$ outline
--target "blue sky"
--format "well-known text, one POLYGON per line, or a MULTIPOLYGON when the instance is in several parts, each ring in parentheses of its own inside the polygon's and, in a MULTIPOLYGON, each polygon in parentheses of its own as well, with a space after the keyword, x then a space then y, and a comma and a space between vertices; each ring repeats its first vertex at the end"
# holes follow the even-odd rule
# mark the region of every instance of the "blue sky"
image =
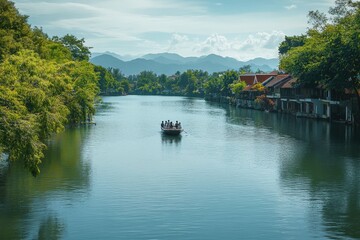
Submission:
POLYGON ((93 47, 92 52, 101 52, 110 51, 122 55, 140 56, 149 53, 172 52, 185 56, 199 56, 213 53, 236 58, 240 60, 246 60, 258 57, 270 58, 277 57, 277 47, 286 35, 294 35, 306 32, 307 26, 307 13, 311 10, 319 10, 325 12, 334 4, 334 0, 239 0, 217 0, 213 1, 197 0, 96 0, 15 0, 15 5, 21 13, 30 16, 29 23, 34 26, 42 27, 44 31, 50 35, 62 36, 68 33, 86 39, 86 45, 93 47))

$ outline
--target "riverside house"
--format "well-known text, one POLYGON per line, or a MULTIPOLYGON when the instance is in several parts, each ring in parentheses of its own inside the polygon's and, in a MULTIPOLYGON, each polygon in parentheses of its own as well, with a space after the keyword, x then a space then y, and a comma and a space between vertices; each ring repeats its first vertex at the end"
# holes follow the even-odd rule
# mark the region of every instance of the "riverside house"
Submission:
POLYGON ((354 121, 352 111, 354 107, 354 101, 352 101, 352 95, 346 93, 333 90, 328 90, 320 86, 316 87, 308 87, 297 82, 297 79, 288 74, 279 74, 272 73, 268 74, 247 74, 239 76, 241 81, 245 81, 247 85, 236 101, 236 106, 244 108, 262 109, 256 102, 256 98, 265 93, 257 91, 252 88, 256 83, 261 83, 265 88, 266 97, 274 102, 274 106, 273 110, 275 111, 293 114, 298 117, 322 119, 345 122, 346 123, 350 123, 354 121))
POLYGON ((255 84, 260 83, 262 84, 267 81, 277 76, 277 72, 271 72, 273 73, 265 74, 246 74, 240 75, 240 81, 244 81, 246 83, 246 87, 244 89, 240 94, 239 98, 237 99, 236 104, 238 107, 259 109, 260 108, 255 102, 256 98, 263 93, 257 91, 252 88, 255 84))

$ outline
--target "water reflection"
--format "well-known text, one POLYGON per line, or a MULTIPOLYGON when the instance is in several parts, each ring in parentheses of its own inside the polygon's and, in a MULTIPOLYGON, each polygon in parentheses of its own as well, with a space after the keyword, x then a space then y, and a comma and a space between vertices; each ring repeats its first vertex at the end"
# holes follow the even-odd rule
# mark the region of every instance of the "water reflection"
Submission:
POLYGON ((268 129, 275 134, 286 135, 291 137, 297 139, 317 144, 333 143, 340 143, 344 147, 348 146, 344 142, 354 146, 355 143, 360 143, 360 130, 348 125, 332 123, 326 121, 301 118, 297 118, 289 114, 271 113, 267 113, 260 111, 245 109, 239 109, 229 106, 221 106, 226 109, 227 122, 232 124, 252 126, 263 129, 268 129))
POLYGON ((296 118, 290 115, 265 113, 257 111, 235 108, 224 106, 227 113, 227 122, 231 124, 253 126, 259 129, 265 129, 273 134, 282 135, 295 139, 295 145, 285 144, 279 157, 280 175, 280 185, 286 195, 290 197, 294 195, 309 202, 311 209, 320 209, 323 227, 328 232, 326 237, 335 238, 360 238, 360 153, 359 149, 360 137, 359 131, 352 127, 339 124, 331 124, 327 122, 296 118))
POLYGON ((172 144, 179 145, 181 142, 182 136, 181 134, 177 135, 167 135, 163 133, 161 135, 162 144, 172 144))
POLYGON ((37 240, 54 240, 61 239, 64 232, 64 224, 56 217, 52 215, 50 215, 42 221, 39 228, 37 240))
POLYGON ((82 129, 69 129, 63 134, 56 136, 51 142, 41 165, 41 174, 36 178, 32 177, 22 164, 18 162, 13 163, 0 169, 0 239, 33 239, 37 234, 39 239, 60 239, 64 229, 64 225, 61 219, 59 219, 49 205, 50 200, 59 200, 66 204, 73 201, 78 198, 83 198, 89 188, 89 178, 91 170, 89 162, 83 160, 83 156, 84 152, 83 145, 89 130, 87 127, 82 129))
POLYGON ((325 145, 318 144, 318 145, 304 147, 300 149, 288 158, 284 159, 281 167, 280 176, 282 180, 281 185, 285 192, 292 192, 296 191, 301 195, 305 196, 313 207, 321 209, 324 227, 328 231, 330 236, 344 236, 354 238, 360 238, 360 223, 359 219, 360 213, 360 158, 358 148, 349 146, 325 145))

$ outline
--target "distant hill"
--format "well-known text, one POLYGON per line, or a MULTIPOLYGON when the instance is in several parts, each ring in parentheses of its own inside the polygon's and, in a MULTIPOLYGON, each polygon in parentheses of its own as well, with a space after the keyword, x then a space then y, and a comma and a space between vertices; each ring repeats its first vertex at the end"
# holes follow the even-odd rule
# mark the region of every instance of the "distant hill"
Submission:
POLYGON ((239 61, 233 58, 220 56, 213 54, 200 57, 183 57, 177 54, 171 53, 162 53, 158 54, 149 54, 145 55, 141 58, 137 58, 129 61, 123 61, 113 54, 104 54, 93 57, 90 61, 95 64, 108 68, 109 67, 120 69, 125 75, 137 74, 145 70, 152 71, 158 74, 162 74, 171 75, 178 71, 182 72, 191 69, 197 69, 209 72, 210 73, 224 71, 231 69, 237 70, 244 65, 251 65, 252 70, 255 71, 259 69, 265 72, 268 72, 276 69, 279 61, 278 59, 268 59, 258 58, 245 62, 239 61))
POLYGON ((102 53, 97 52, 93 52, 91 55, 91 58, 94 58, 98 56, 106 54, 106 55, 110 55, 124 61, 129 61, 135 59, 136 57, 129 55, 121 55, 111 52, 107 51, 102 53))
POLYGON ((262 66, 260 65, 266 65, 273 69, 278 69, 279 63, 279 59, 277 58, 268 59, 260 58, 257 58, 250 60, 244 63, 252 65, 251 64, 262 66))
POLYGON ((194 57, 183 57, 177 54, 173 53, 161 53, 159 54, 148 54, 143 56, 142 58, 148 60, 154 60, 154 61, 167 64, 168 63, 184 64, 187 63, 194 61, 198 58, 194 57), (167 62, 164 62, 165 61, 167 62))

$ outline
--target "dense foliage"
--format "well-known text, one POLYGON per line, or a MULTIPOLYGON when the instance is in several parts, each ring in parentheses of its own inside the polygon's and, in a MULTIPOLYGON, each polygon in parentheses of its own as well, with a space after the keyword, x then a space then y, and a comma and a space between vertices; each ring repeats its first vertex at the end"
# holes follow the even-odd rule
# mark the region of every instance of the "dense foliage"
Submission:
POLYGON ((301 35, 299 36, 285 36, 285 40, 280 44, 279 49, 279 54, 281 55, 285 54, 291 49, 296 47, 303 46, 305 43, 306 37, 307 39, 306 35, 301 35))
POLYGON ((287 44, 285 40, 280 46, 290 46, 285 52, 283 47, 278 50, 283 52, 280 67, 298 78, 300 82, 315 86, 323 86, 328 89, 336 90, 340 92, 352 92, 358 99, 358 115, 360 112, 360 96, 359 96, 360 82, 360 3, 346 0, 336 0, 336 4, 334 8, 330 8, 329 14, 330 18, 318 11, 312 11, 309 15, 313 27, 309 29, 305 39, 301 36, 291 38, 294 40, 300 39, 300 43, 303 39, 305 41, 300 44, 287 44))
MULTIPOLYGON (((182 73, 178 72, 170 76, 163 75, 158 75, 150 71, 144 71, 137 75, 132 75, 127 78, 123 77, 122 78, 121 84, 126 83, 128 92, 132 94, 147 95, 173 95, 184 96, 203 97, 207 95, 228 96, 233 96, 236 91, 242 90, 245 85, 238 82, 239 76, 239 71, 229 70, 224 72, 216 73, 210 75, 208 72, 200 70, 188 70, 182 73), (239 84, 234 88, 233 83, 239 84)), ((111 72, 115 72, 113 68, 111 72)))
POLYGON ((84 40, 70 35, 61 38, 57 37, 51 39, 38 28, 32 28, 27 22, 27 17, 20 15, 13 3, 7 0, 0 0, 0 158, 7 157, 10 161, 22 160, 34 176, 39 173, 39 165, 43 156, 43 152, 46 147, 45 142, 48 137, 63 130, 66 124, 75 124, 90 120, 95 110, 94 104, 100 88, 102 92, 117 91, 124 93, 125 87, 106 70, 95 66, 88 62, 90 55, 89 48, 84 45, 84 40))

